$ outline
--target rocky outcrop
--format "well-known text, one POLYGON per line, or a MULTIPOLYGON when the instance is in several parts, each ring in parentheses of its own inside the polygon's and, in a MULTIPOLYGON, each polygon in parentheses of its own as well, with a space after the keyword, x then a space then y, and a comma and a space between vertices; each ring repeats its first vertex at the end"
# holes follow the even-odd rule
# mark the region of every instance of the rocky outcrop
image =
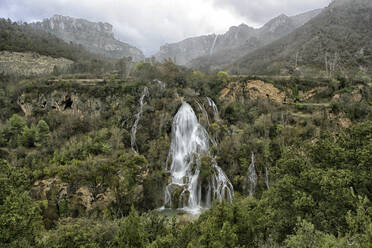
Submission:
POLYGON ((112 191, 108 188, 103 192, 95 195, 92 189, 86 186, 81 186, 76 188, 69 184, 63 182, 58 178, 51 178, 42 180, 36 181, 30 191, 30 194, 33 199, 39 201, 43 201, 47 203, 44 207, 44 215, 53 221, 57 219, 61 216, 81 216, 97 211, 102 211, 115 201, 115 197, 112 191))
POLYGON ((271 20, 258 30, 243 24, 231 27, 225 34, 218 35, 214 34, 205 36, 190 38, 180 42, 171 44, 167 44, 161 47, 159 52, 154 57, 159 61, 166 59, 171 59, 176 63, 180 65, 186 65, 190 67, 200 68, 206 66, 228 64, 254 50, 275 40, 280 38, 298 28, 318 14, 322 10, 315 10, 297 16, 289 17, 285 15, 281 15, 271 20))
POLYGON ((252 80, 254 81, 249 81, 245 83, 233 83, 229 84, 226 88, 221 91, 220 95, 220 99, 225 102, 232 102, 237 101, 243 99, 255 100, 259 99, 268 99, 278 103, 282 103, 286 101, 286 94, 275 87, 272 84, 257 80, 252 80))
POLYGON ((113 95, 108 96, 105 98, 98 98, 76 91, 68 91, 55 90, 51 91, 40 92, 36 95, 32 92, 25 92, 20 95, 17 101, 22 110, 26 116, 31 116, 33 113, 42 111, 43 112, 56 111, 72 115, 85 116, 98 117, 108 109, 106 108, 114 108, 120 106, 120 99, 113 95))
POLYGON ((36 53, 21 53, 17 52, 1 51, 0 54, 0 74, 3 74, 16 77, 25 77, 47 75, 52 74, 56 70, 59 72, 67 71, 73 61, 63 58, 55 58, 47 56, 43 56, 36 53))
POLYGON ((113 31, 113 27, 111 24, 99 22, 98 23, 92 22, 82 19, 76 19, 71 17, 56 15, 49 19, 45 19, 41 22, 33 23, 30 25, 36 29, 40 29, 51 33, 67 42, 71 42, 76 44, 80 44, 90 52, 102 55, 106 57, 113 58, 132 57, 136 62, 144 59, 143 53, 138 49, 126 43, 124 43, 115 39, 113 31))

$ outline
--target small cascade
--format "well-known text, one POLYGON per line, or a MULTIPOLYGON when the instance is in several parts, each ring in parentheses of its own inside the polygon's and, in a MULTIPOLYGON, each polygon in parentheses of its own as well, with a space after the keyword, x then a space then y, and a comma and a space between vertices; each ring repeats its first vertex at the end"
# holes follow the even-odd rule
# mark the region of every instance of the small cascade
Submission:
POLYGON ((142 118, 144 102, 144 98, 147 96, 149 96, 149 92, 147 87, 145 87, 142 94, 140 98, 140 110, 135 116, 136 118, 131 130, 131 146, 132 150, 136 153, 138 153, 137 150, 136 139, 136 135, 138 124, 141 118, 142 118))
POLYGON ((265 170, 265 183, 268 190, 270 188, 269 183, 269 172, 270 172, 268 167, 266 165, 265 170))
POLYGON ((158 83, 159 86, 161 91, 165 90, 166 86, 166 83, 163 82, 157 79, 154 79, 153 82, 158 83))
POLYGON ((171 174, 171 181, 165 189, 165 208, 172 208, 181 209, 185 211, 198 214, 203 208, 207 208, 211 206, 212 201, 216 199, 220 201, 225 200, 231 202, 234 194, 233 187, 226 175, 217 164, 215 158, 211 156, 209 149, 210 145, 209 143, 210 139, 206 130, 199 122, 192 108, 188 103, 184 102, 175 116, 173 120, 172 129, 172 138, 171 145, 166 165, 171 174), (202 178, 200 175, 206 165, 201 163, 203 157, 210 157, 210 166, 213 170, 202 178))
POLYGON ((215 46, 219 35, 215 35, 215 38, 212 44, 211 50, 210 51, 210 55, 212 55, 214 51, 215 46))
POLYGON ((214 118, 216 122, 219 122, 220 121, 219 112, 217 106, 213 100, 209 97, 206 97, 208 102, 209 106, 212 107, 214 114, 214 118))
POLYGON ((253 152, 252 151, 251 163, 248 169, 248 173, 249 189, 249 195, 252 196, 254 195, 257 184, 257 176, 255 168, 255 156, 253 152))
POLYGON ((204 106, 204 104, 199 102, 200 101, 195 100, 195 101, 197 104, 199 108, 207 122, 207 127, 205 128, 209 128, 210 125, 209 118, 208 114, 204 106))

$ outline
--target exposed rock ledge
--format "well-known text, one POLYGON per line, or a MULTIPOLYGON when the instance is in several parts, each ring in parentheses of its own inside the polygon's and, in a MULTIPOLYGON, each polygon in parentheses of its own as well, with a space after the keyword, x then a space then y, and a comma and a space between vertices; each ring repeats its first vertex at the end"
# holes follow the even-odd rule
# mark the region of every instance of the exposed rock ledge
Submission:
POLYGON ((268 98, 272 101, 279 103, 282 103, 286 101, 286 94, 275 87, 271 84, 258 80, 248 81, 243 83, 237 82, 230 83, 226 88, 222 90, 220 94, 220 98, 222 101, 229 102, 240 100, 240 98, 248 98, 251 100, 255 100, 259 98, 264 99, 268 98))

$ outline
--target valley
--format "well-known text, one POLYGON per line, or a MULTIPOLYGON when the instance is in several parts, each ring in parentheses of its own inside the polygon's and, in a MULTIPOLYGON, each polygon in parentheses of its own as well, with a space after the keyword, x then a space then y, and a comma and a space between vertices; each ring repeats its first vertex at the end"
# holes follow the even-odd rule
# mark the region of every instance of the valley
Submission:
POLYGON ((346 247, 369 248, 372 243, 372 83, 369 34, 372 17, 372 4, 366 0, 334 0, 327 7, 296 15, 280 15, 257 29, 244 24, 234 27, 224 34, 195 37, 176 43, 163 45, 154 56, 146 58, 142 51, 116 38, 112 24, 59 15, 29 24, 0 19, 0 246, 7 248, 25 247, 92 248, 104 247, 153 248, 231 247, 246 248, 313 248, 346 247))

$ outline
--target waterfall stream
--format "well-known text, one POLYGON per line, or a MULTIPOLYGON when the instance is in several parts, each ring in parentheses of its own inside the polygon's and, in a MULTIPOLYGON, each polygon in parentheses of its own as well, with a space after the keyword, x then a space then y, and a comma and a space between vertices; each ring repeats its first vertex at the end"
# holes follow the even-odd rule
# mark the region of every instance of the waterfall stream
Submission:
POLYGON ((145 97, 149 95, 149 92, 147 87, 145 87, 142 94, 140 98, 140 108, 139 112, 135 115, 136 118, 131 130, 131 146, 132 150, 136 153, 138 153, 137 149, 136 140, 136 136, 138 124, 141 118, 143 113, 144 99, 145 97))
POLYGON ((213 100, 209 97, 207 97, 207 100, 210 107, 212 107, 214 115, 214 118, 216 122, 219 122, 220 120, 219 114, 217 106, 213 100))
POLYGON ((211 50, 210 51, 210 55, 212 55, 214 51, 215 46, 219 35, 215 35, 215 38, 212 44, 211 50))
POLYGON ((209 151, 210 145, 210 138, 205 128, 199 122, 191 106, 184 101, 173 120, 171 145, 167 161, 167 169, 171 174, 171 181, 167 186, 165 192, 165 208, 181 209, 191 213, 199 213, 204 208, 210 208, 212 201, 216 199, 220 201, 225 200, 231 202, 234 193, 232 185, 222 169, 218 166, 214 157, 212 157, 209 151), (206 157, 209 159, 205 162, 206 157))
POLYGON ((265 170, 265 183, 268 190, 270 188, 269 181, 269 174, 270 172, 268 167, 266 165, 265 170))
POLYGON ((207 123, 206 129, 207 128, 209 128, 210 124, 208 113, 205 108, 203 103, 198 102, 200 101, 195 100, 195 101, 197 104, 205 119, 207 123))
POLYGON ((252 196, 254 195, 257 184, 257 176, 255 168, 255 156, 253 152, 252 151, 251 163, 248 169, 248 173, 249 189, 249 195, 252 196))

